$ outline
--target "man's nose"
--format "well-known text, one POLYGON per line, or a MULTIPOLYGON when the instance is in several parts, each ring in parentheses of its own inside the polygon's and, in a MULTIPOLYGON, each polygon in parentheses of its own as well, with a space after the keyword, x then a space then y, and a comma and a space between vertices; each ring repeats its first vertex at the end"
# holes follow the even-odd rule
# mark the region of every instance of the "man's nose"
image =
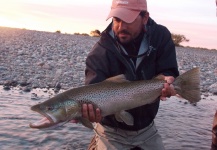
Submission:
POLYGON ((122 30, 127 28, 127 23, 121 20, 119 23, 119 30, 122 30))

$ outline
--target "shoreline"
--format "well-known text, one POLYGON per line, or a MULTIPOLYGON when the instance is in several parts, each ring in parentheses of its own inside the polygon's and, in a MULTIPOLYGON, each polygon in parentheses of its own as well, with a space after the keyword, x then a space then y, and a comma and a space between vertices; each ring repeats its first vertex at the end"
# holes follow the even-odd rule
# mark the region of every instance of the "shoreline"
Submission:
MULTIPOLYGON (((34 88, 53 88, 56 90, 72 88, 84 85, 84 78, 85 60, 87 55, 99 38, 96 37, 56 33, 47 32, 30 30, 0 27, 0 85, 4 86, 5 91, 11 89, 9 88, 19 86, 24 91, 30 91, 34 88)), ((176 47, 177 58, 180 74, 194 67, 200 67, 201 73, 201 89, 202 93, 210 93, 217 95, 217 50, 208 50, 200 48, 182 47, 176 47)))

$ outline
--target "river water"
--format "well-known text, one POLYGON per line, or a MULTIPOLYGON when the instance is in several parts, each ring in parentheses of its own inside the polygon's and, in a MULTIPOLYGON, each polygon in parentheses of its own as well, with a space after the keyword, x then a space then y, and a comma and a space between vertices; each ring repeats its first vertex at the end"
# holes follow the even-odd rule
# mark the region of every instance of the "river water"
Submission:
MULTIPOLYGON (((33 105, 45 100, 49 97, 53 96, 54 94, 52 90, 40 89, 35 89, 30 92, 24 92, 16 88, 6 91, 0 85, 0 150, 7 150, 11 149, 22 150, 30 150, 61 150, 59 149, 85 150, 90 141, 90 138, 94 135, 93 131, 79 124, 68 123, 61 127, 51 130, 41 130, 29 128, 29 123, 42 118, 40 115, 31 111, 30 108, 33 105)), ((155 122, 163 139, 163 141, 167 150, 206 150, 210 149, 211 141, 211 132, 213 117, 217 107, 217 96, 211 96, 204 98, 196 105, 190 104, 183 100, 176 97, 172 97, 166 101, 161 103, 159 111, 157 116, 155 122)))

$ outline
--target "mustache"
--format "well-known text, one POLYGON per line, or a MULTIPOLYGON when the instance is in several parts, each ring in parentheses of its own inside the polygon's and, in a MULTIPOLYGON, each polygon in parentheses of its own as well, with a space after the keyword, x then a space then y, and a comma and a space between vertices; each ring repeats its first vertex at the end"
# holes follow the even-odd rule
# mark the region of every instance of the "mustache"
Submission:
POLYGON ((127 30, 122 30, 117 32, 119 33, 117 34, 122 34, 120 33, 131 35, 127 30))

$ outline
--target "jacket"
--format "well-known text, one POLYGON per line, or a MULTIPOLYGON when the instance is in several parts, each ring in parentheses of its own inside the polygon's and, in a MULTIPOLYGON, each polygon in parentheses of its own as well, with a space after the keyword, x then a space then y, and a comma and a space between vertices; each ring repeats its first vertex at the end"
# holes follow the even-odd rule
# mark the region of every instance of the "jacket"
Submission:
MULTIPOLYGON (((148 43, 148 47, 147 51, 143 54, 141 61, 137 67, 133 67, 132 62, 129 57, 125 57, 116 40, 111 36, 110 32, 112 29, 112 23, 103 31, 99 40, 94 46, 91 51, 88 55, 86 60, 85 79, 85 84, 91 84, 95 83, 100 82, 110 77, 115 76, 120 74, 124 74, 128 80, 132 81, 139 80, 146 80, 151 79, 158 74, 162 74, 168 76, 172 76, 176 77, 179 75, 177 63, 176 56, 175 46, 171 38, 171 34, 167 28, 163 26, 158 24, 153 20, 149 18, 145 31, 145 35, 148 43)), ((139 130, 147 126, 152 123, 157 113, 159 106, 160 99, 159 98, 153 103, 138 107, 127 111, 134 117, 134 126, 129 126, 124 123, 119 122, 115 119, 114 115, 107 116, 103 118, 101 124, 116 128, 120 128, 126 130, 134 131, 139 130)))

